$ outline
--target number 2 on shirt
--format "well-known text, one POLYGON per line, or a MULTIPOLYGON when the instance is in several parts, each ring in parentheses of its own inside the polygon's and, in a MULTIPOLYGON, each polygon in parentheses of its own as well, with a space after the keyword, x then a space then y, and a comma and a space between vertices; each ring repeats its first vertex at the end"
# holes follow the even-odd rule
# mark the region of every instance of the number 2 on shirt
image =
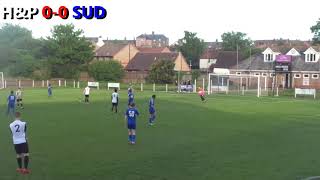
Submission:
POLYGON ((20 132, 20 125, 15 125, 16 131, 16 132, 20 132))

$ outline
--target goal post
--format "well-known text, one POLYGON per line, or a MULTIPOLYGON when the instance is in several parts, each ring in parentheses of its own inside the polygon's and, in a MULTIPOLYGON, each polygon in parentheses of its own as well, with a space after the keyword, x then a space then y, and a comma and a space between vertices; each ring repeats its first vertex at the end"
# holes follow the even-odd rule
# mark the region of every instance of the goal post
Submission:
POLYGON ((0 79, 1 77, 0 82, 0 89, 4 89, 5 87, 4 77, 4 73, 2 72, 0 72, 0 79))
POLYGON ((259 76, 250 74, 218 74, 210 73, 208 76, 208 84, 207 88, 208 94, 213 94, 218 93, 227 94, 248 95, 254 95, 258 97, 268 95, 268 86, 269 82, 267 81, 270 80, 266 77, 259 76))

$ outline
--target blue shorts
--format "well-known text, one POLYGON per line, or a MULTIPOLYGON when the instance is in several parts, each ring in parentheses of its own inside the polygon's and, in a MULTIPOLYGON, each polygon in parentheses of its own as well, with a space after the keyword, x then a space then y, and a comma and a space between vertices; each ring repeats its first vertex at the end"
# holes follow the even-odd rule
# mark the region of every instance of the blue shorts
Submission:
POLYGON ((150 114, 154 114, 155 112, 155 108, 149 108, 149 112, 150 114))
POLYGON ((133 130, 137 129, 136 128, 136 124, 130 124, 132 123, 128 124, 127 125, 128 129, 133 130))
POLYGON ((10 109, 14 109, 15 108, 15 104, 8 104, 8 108, 10 109))

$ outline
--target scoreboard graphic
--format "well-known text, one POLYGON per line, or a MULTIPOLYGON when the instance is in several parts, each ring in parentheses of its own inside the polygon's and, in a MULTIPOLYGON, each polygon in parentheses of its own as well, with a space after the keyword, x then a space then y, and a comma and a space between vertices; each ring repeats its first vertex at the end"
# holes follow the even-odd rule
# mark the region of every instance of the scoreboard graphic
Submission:
POLYGON ((58 7, 60 8, 54 9, 49 6, 43 6, 42 8, 38 8, 30 7, 32 8, 20 7, 4 7, 1 11, 1 13, 2 19, 7 20, 9 19, 14 20, 33 20, 36 16, 40 16, 45 19, 49 20, 56 17, 59 18, 66 20, 65 19, 73 18, 78 20, 83 19, 91 20, 92 19, 105 19, 107 16, 107 9, 102 6, 73 6, 70 10, 67 6, 62 6, 58 7))

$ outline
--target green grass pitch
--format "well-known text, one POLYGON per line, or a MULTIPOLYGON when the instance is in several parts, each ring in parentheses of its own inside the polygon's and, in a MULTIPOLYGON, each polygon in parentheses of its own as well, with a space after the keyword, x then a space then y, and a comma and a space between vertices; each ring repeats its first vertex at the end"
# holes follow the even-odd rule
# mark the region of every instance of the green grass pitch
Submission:
POLYGON ((210 96, 207 103, 201 103, 199 97, 195 94, 185 94, 157 93, 156 108, 158 113, 155 127, 147 127, 148 115, 148 100, 153 92, 136 92, 136 103, 141 115, 138 119, 137 134, 137 145, 129 145, 127 141, 127 132, 123 113, 126 107, 127 98, 125 90, 121 92, 120 103, 120 113, 114 115, 110 111, 110 98, 111 92, 101 90, 91 92, 91 103, 87 105, 79 102, 82 90, 78 89, 53 89, 53 98, 48 98, 46 89, 28 89, 23 92, 25 109, 21 111, 24 120, 28 121, 28 134, 31 157, 30 167, 32 174, 25 176, 15 173, 16 165, 15 155, 8 126, 10 121, 5 115, 5 100, 8 94, 8 90, 0 91, 1 106, 0 131, 0 180, 176 180, 295 180, 307 177, 320 175, 320 102, 313 100, 299 100, 284 98, 227 96, 210 96))

